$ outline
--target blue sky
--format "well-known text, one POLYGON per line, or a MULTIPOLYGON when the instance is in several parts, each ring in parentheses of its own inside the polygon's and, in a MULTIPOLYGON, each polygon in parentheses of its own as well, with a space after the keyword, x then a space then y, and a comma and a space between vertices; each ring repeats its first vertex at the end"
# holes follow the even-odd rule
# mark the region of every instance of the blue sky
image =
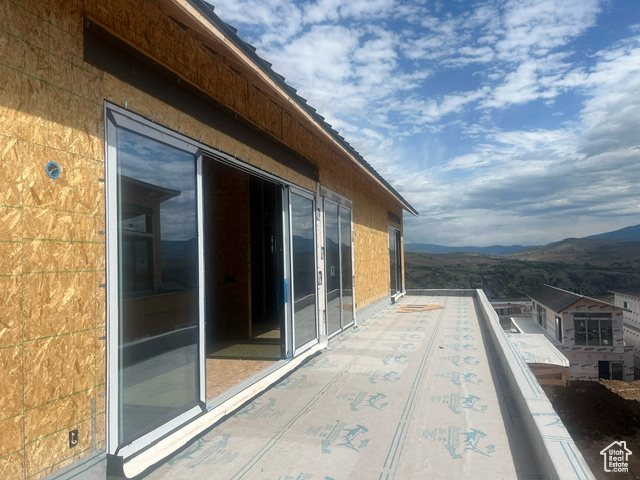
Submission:
POLYGON ((333 127, 421 213, 417 219, 405 214, 405 241, 448 245, 539 244, 613 230, 640 223, 640 10, 639 0, 489 0, 485 1, 373 0, 218 0, 213 2, 217 15, 238 29, 238 35, 251 44, 333 127))

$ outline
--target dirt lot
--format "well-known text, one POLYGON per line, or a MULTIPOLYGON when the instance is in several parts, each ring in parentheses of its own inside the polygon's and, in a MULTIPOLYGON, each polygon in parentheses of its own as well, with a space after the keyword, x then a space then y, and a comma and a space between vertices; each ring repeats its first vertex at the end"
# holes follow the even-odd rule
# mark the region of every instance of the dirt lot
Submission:
POLYGON ((640 380, 630 382, 600 380, 596 381, 572 381, 569 387, 553 386, 545 386, 544 388, 551 402, 588 463, 597 479, 614 479, 619 480, 640 479, 640 380), (629 473, 604 473, 604 458, 599 452, 614 441, 625 440, 627 448, 633 452, 629 459, 629 473))

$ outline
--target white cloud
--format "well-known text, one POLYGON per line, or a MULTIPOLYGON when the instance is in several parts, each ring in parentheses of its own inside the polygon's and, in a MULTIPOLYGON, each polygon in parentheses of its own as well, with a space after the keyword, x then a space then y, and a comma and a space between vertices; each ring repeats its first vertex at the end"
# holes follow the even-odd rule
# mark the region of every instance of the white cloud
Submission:
MULTIPOLYGON (((452 244, 533 243, 615 229, 637 221, 640 210, 636 186, 640 181, 640 37, 623 37, 640 32, 638 17, 623 30, 607 34, 622 40, 612 45, 591 34, 605 12, 621 6, 600 0, 481 0, 461 7, 459 2, 373 0, 296 2, 281 0, 219 0, 218 14, 258 47, 258 53, 273 64, 275 69, 422 213, 419 218, 406 220, 408 240, 452 244)), ((633 0, 625 0, 626 9, 633 12, 633 0)))
POLYGON ((496 46, 500 58, 509 61, 520 61, 531 56, 544 56, 554 49, 566 45, 570 40, 579 36, 595 24, 600 9, 598 0, 539 0, 535 2, 523 0, 510 0, 505 4, 503 24, 504 32, 496 46))
POLYGON ((634 37, 625 42, 622 46, 599 54, 600 61, 596 65, 585 83, 592 89, 593 95, 586 102, 581 116, 584 127, 583 136, 583 151, 590 155, 621 149, 633 149, 637 151, 640 147, 640 138, 638 134, 638 125, 640 125, 640 37, 634 37))

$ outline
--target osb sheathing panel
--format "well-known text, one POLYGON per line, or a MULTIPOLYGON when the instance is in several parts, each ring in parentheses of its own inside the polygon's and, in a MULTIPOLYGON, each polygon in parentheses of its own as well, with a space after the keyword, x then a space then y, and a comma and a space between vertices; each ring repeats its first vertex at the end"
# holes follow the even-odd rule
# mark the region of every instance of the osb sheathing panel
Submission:
MULTIPOLYGON (((0 134, 0 163, 1 161, 5 172, 0 179, 0 205, 7 206, 22 206, 22 201, 23 179, 21 151, 25 148, 17 138, 0 134)), ((4 233, 0 233, 6 239, 7 235, 15 235, 18 221, 15 216, 19 214, 16 211, 4 210, 0 216, 3 227, 8 227, 12 229, 11 232, 0 229, 4 233)), ((0 83, 2 80, 2 72, 0 66, 0 83)), ((4 118, 0 114, 0 122, 1 124, 4 118)), ((0 102, 0 109, 5 110, 0 102)), ((2 95, 1 88, 0 89, 0 95, 2 95)))
POLYGON ((44 405, 39 408, 27 411, 24 418, 24 432, 27 442, 34 441, 41 437, 52 434, 63 429, 67 426, 76 424, 91 417, 91 391, 80 393, 66 397, 44 405))
POLYGON ((205 144, 279 177, 313 191, 315 190, 315 182, 283 165, 276 160, 222 133, 195 120, 191 117, 169 106, 157 99, 140 91, 112 76, 105 75, 105 98, 114 103, 121 106, 127 105, 128 109, 163 126, 170 128, 205 144))
POLYGON ((275 133, 277 137, 282 138, 282 113, 283 109, 256 87, 250 85, 249 90, 249 101, 251 105, 250 113, 250 117, 256 124, 261 125, 268 131, 275 133))
POLYGON ((23 451, 18 451, 4 456, 0 456, 0 478, 9 479, 24 479, 24 455, 23 451))
MULTIPOLYGON (((104 238, 97 230, 104 229, 104 185, 99 179, 104 177, 103 150, 103 102, 102 72, 83 62, 82 30, 83 4, 74 0, 62 2, 39 0, 20 2, 9 0, 0 3, 0 158, 6 172, 0 180, 0 366, 3 373, 0 390, 0 478, 37 478, 89 451, 91 446, 91 403, 96 401, 98 414, 104 419, 104 401, 98 402, 104 386, 104 295, 104 238), (53 180, 46 175, 45 164, 54 160, 62 166, 61 178, 53 180), (68 448, 68 430, 79 427, 81 446, 73 450, 68 448)), ((104 444, 104 426, 96 425, 99 433, 98 444, 104 444)))
POLYGON ((0 350, 0 364, 3 368, 2 382, 0 382, 0 398, 2 398, 2 402, 0 402, 0 414, 4 420, 22 413, 22 385, 24 380, 22 366, 22 360, 23 350, 21 345, 10 347, 0 350))
MULTIPOLYGON (((22 340, 23 328, 22 315, 22 280, 21 276, 0 276, 0 304, 2 307, 0 310, 0 349, 14 345, 18 345, 22 340)), ((0 419, 7 417, 0 415, 0 419)))
MULTIPOLYGON (((0 457, 20 450, 24 441, 24 429, 22 416, 16 416, 0 422, 0 457)), ((2 472, 2 467, 0 463, 0 475, 2 472)), ((11 477, 3 476, 0 478, 13 478, 11 477)))
POLYGON ((28 478, 41 478, 61 468, 91 451, 91 444, 90 440, 91 424, 91 420, 86 420, 73 426, 78 429, 78 445, 73 449, 69 449, 68 444, 68 431, 64 430, 58 431, 53 434, 41 437, 33 442, 27 443, 25 450, 26 472, 28 478), (52 465, 47 464, 50 458, 56 458, 60 459, 60 463, 52 465), (69 456, 69 451, 74 454, 69 456), (48 466, 42 469, 42 465, 48 466))

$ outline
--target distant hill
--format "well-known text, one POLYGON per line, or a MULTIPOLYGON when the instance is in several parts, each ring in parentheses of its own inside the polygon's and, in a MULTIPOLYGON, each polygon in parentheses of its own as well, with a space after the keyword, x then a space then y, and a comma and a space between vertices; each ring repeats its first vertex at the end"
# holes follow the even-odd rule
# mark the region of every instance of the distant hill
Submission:
POLYGON ((640 240, 635 240, 635 235, 640 235, 640 225, 608 233, 582 238, 570 238, 542 246, 528 247, 514 253, 495 253, 501 250, 494 250, 490 253, 467 253, 463 251, 444 253, 412 251, 407 247, 405 257, 407 288, 482 288, 490 298, 508 298, 525 297, 542 284, 548 284, 585 295, 610 300, 610 291, 631 288, 640 288, 640 240))
POLYGON ((578 264, 604 265, 612 263, 627 264, 636 261, 640 261, 640 241, 612 240, 594 239, 588 238, 568 239, 538 247, 532 247, 508 256, 511 258, 530 261, 555 262, 578 264))
POLYGON ((636 241, 640 241, 640 225, 636 225, 623 228, 615 231, 594 235, 589 236, 584 238, 588 239, 603 240, 621 240, 636 241))
POLYGON ((631 241, 640 241, 640 225, 636 225, 627 227, 614 231, 589 236, 581 238, 570 238, 543 246, 527 246, 517 245, 507 246, 497 245, 482 247, 471 246, 455 247, 445 246, 436 244, 416 243, 410 243, 405 245, 405 251, 410 252, 418 252, 442 254, 461 252, 486 254, 487 255, 510 255, 534 249, 537 250, 583 240, 608 240, 631 241))
POLYGON ((404 249, 409 252, 420 252, 435 253, 439 254, 444 253, 451 253, 460 252, 477 253, 489 255, 506 255, 520 252, 530 247, 518 245, 508 246, 496 245, 484 247, 476 247, 472 246, 460 247, 451 247, 433 244, 413 243, 415 244, 407 244, 404 249))

